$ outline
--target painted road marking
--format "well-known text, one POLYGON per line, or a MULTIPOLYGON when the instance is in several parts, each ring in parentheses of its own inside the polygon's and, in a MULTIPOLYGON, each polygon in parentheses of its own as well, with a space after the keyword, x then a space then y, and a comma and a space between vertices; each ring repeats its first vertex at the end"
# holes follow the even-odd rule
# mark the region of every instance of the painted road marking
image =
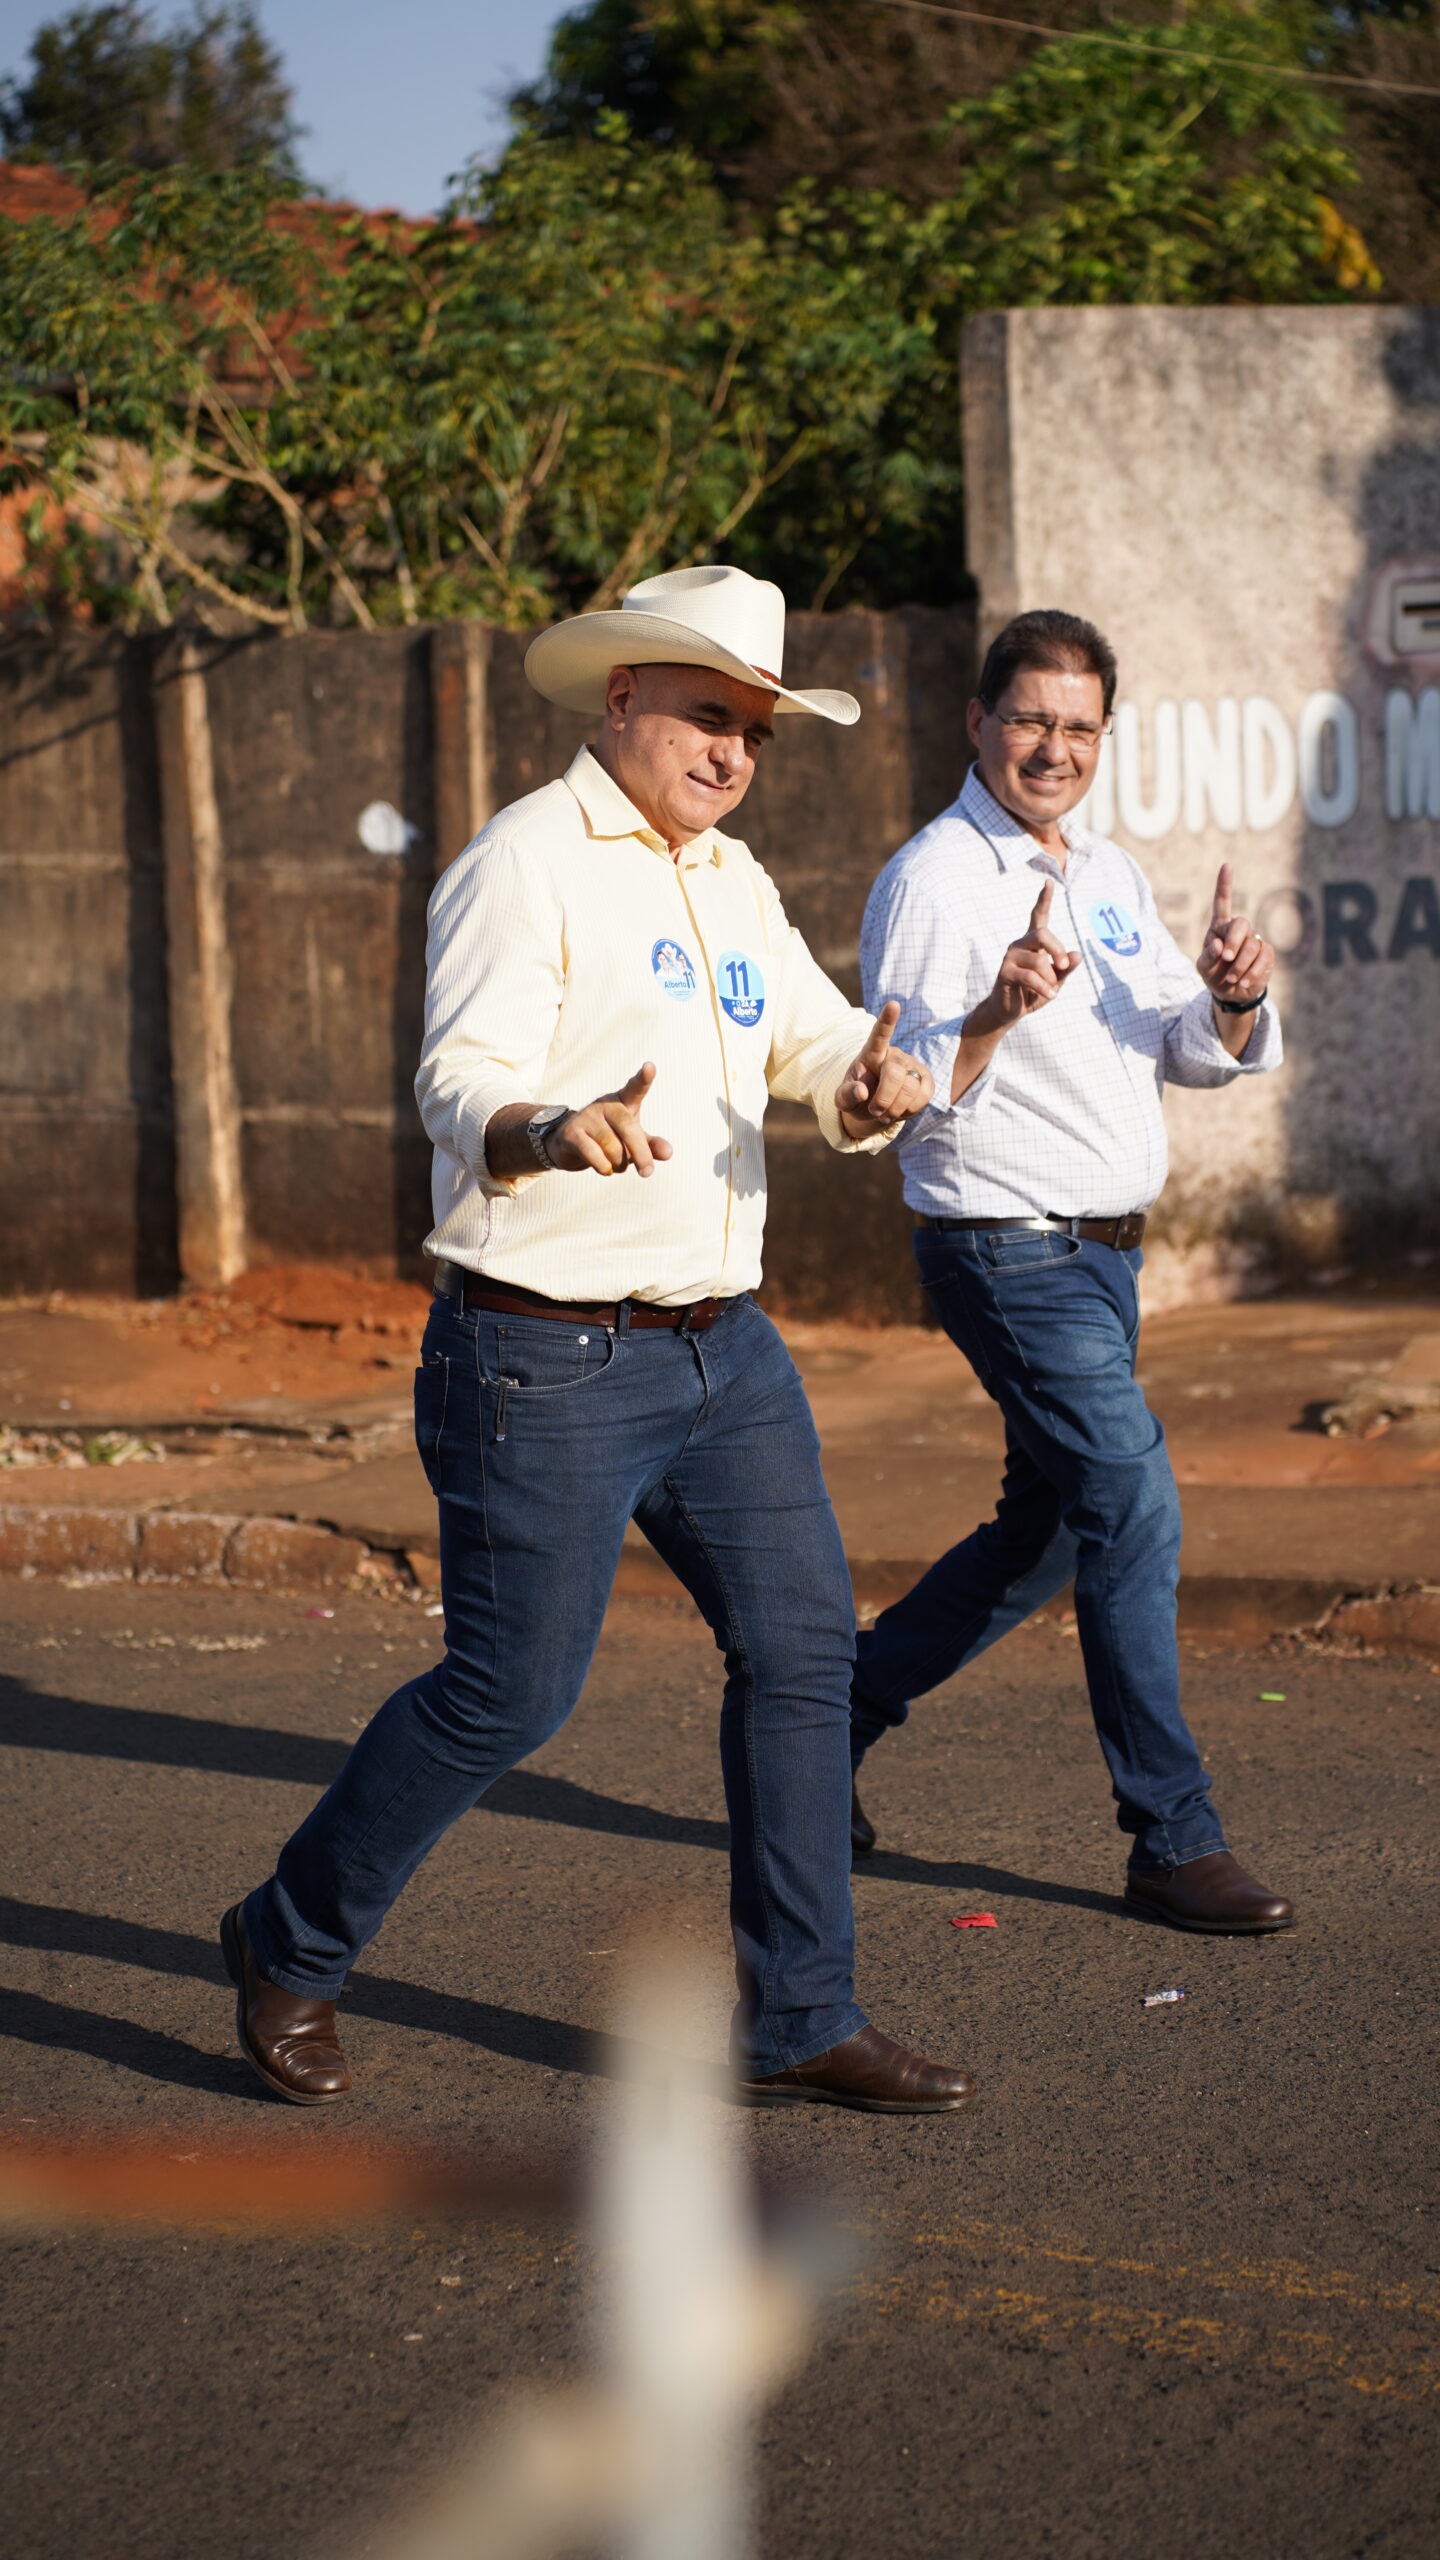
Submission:
POLYGON ((940 2231, 871 2233, 877 2252, 890 2256, 898 2246, 917 2254, 909 2266, 858 2276, 847 2289, 848 2297, 879 2317, 944 2322, 1010 2342, 1060 2349, 1108 2345, 1149 2357, 1284 2373, 1306 2380, 1323 2380, 1366 2395, 1416 2403, 1440 2398, 1440 2305, 1431 2291, 1286 2259, 1121 2257, 977 2221, 940 2231), (968 2283, 952 2261, 963 2256, 1093 2271, 1104 2292, 995 2280, 987 2271, 968 2283), (1267 2321, 1265 2308, 1311 2302, 1331 2315, 1322 2324, 1267 2321), (1117 2299, 1106 2279, 1140 2279, 1152 2300, 1117 2299), (1154 2288, 1181 2288, 1190 2298, 1182 2303, 1153 2299, 1154 2288), (1403 2336, 1386 2336, 1398 2319, 1406 2323, 1403 2336))

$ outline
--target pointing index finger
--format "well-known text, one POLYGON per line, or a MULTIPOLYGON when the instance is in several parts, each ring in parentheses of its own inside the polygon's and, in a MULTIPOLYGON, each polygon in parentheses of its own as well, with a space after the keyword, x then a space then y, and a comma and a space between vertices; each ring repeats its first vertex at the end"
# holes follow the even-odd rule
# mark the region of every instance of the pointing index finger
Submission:
POLYGON ((636 1070, 620 1089, 618 1099, 624 1104, 631 1107, 642 1101, 654 1080, 657 1070, 653 1062, 646 1061, 636 1070))
POLYGON ((885 1004, 876 1020, 862 1052, 861 1063, 871 1069, 878 1068, 884 1062, 901 1010, 899 1002, 892 999, 885 1004))
POLYGON ((1029 929, 1033 932, 1046 930, 1054 889, 1054 882, 1047 879, 1042 886, 1034 906, 1029 929))
POLYGON ((1211 921, 1213 926, 1224 926, 1232 920, 1232 887, 1233 871, 1230 863, 1226 862, 1220 866, 1213 900, 1211 921))

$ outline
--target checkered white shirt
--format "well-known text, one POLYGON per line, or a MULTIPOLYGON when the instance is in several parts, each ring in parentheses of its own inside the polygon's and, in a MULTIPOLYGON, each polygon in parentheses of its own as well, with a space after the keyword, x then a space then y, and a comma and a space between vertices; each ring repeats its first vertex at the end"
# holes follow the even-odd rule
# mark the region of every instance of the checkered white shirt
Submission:
POLYGON ((1243 1059, 1231 1058, 1216 1034, 1209 992, 1162 922, 1148 882, 1128 852, 1071 821, 1064 822, 1065 869, 993 798, 973 767, 956 802, 908 842, 882 870, 867 904, 860 945, 865 1002, 873 1013, 893 996, 904 1008, 894 1037, 931 1067, 938 1100, 899 1137, 906 1201, 932 1216, 1117 1215, 1149 1208, 1164 1185, 1169 1155, 1161 1099, 1164 1083, 1215 1087, 1280 1065, 1280 1026, 1269 1000, 1259 1009, 1243 1059), (945 1105, 964 1019, 991 989, 1008 945, 1024 933, 1045 880, 1055 882, 1050 928, 1083 962, 1052 1002, 1005 1034, 985 1072, 954 1105, 945 1105))

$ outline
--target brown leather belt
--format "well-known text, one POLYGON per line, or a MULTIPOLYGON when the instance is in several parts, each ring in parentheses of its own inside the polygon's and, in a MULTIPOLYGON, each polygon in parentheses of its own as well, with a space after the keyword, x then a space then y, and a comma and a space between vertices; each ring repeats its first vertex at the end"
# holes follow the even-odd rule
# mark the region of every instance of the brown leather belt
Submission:
POLYGON ((1033 1216, 956 1218, 931 1216, 917 1213, 917 1225, 933 1230, 973 1232, 1024 1229, 1035 1231, 1058 1231, 1083 1240, 1099 1242, 1121 1251, 1137 1249, 1143 1237, 1148 1213, 1129 1213, 1113 1218, 1067 1217, 1054 1213, 1039 1213, 1033 1216))
POLYGON ((629 1329, 707 1330, 734 1301, 727 1297, 711 1297, 680 1307, 666 1307, 631 1299, 621 1302, 564 1304, 515 1284, 497 1283, 454 1264, 438 1264, 435 1285, 440 1295, 459 1299, 466 1306, 569 1323, 592 1324, 603 1329, 617 1329, 624 1309, 629 1329))

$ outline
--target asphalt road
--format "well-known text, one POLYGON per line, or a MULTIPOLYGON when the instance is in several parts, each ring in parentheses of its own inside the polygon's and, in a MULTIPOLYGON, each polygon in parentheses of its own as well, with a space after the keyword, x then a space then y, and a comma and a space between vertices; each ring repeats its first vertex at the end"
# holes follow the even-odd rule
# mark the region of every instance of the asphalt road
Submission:
MULTIPOLYGON (((1191 1653, 1187 1693, 1237 1848, 1303 1906, 1295 1932, 1262 1942, 1188 1940, 1131 1917, 1073 1638, 1029 1631, 914 1717, 866 1791, 885 1845, 857 1882, 862 1997, 881 2024, 976 2071, 983 2099, 960 2120, 881 2121, 829 2111, 724 2119, 770 2172, 829 2202, 862 2254, 826 2312, 815 2352, 762 2422, 761 2540, 776 2560, 1146 2560, 1157 2550, 1262 2560, 1407 2560, 1440 2547, 1440 2260, 1435 2229, 1436 1675, 1407 1664, 1191 1653), (1144 1992, 1183 1984, 1184 2004, 1146 2012, 1144 1992), (980 1907, 1000 1925, 957 1933, 950 1916, 980 1907)), ((710 1991, 694 2051, 720 2057, 729 1997, 713 1649, 679 1602, 622 1602, 571 1727, 452 1834, 409 1891, 355 1982, 345 2020, 359 2090, 348 2109, 307 2115, 268 2102, 238 2061, 213 1930, 219 1910, 257 1876, 385 1688, 428 1656, 435 1625, 401 1604, 344 1598, 329 1621, 290 1601, 28 1585, 0 1590, 5 1637, 0 2143, 87 2131, 175 2136, 177 2198, 188 2152, 211 2138, 314 2144, 369 2134, 576 2156, 612 2102, 604 2028, 625 1946, 659 1926, 702 1950, 710 1991)), ((438 2474, 488 2411, 587 2369, 595 2258, 582 2224, 516 2210, 496 2223, 445 2220, 257 2236, 206 2224, 12 2231, 4 2245, 5 2544, 24 2560, 334 2560, 372 2547, 378 2520, 438 2474)))

